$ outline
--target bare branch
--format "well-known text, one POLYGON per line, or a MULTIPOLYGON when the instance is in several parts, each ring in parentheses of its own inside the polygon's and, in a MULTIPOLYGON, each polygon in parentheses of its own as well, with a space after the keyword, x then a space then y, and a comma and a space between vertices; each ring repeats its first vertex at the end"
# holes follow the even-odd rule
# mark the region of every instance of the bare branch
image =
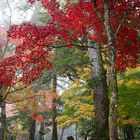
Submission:
POLYGON ((46 48, 51 49, 56 48, 54 49, 60 48, 69 47, 70 46, 74 46, 78 48, 83 48, 85 50, 89 48, 92 48, 97 49, 93 47, 95 46, 89 47, 91 46, 84 45, 78 44, 80 45, 76 44, 71 44, 73 43, 69 44, 57 45, 52 45, 48 46, 47 44, 36 44, 40 46, 44 46, 45 47, 46 45, 46 48))
POLYGON ((12 86, 9 87, 5 95, 0 101, 1 102, 2 101, 3 103, 4 99, 5 101, 8 95, 17 91, 20 91, 28 87, 29 86, 31 85, 26 86, 28 85, 25 86, 21 88, 10 91, 10 88, 11 90, 12 86))
POLYGON ((128 11, 126 11, 123 18, 118 26, 116 31, 114 35, 115 38, 118 33, 121 27, 126 20, 128 15, 128 11))
POLYGON ((6 0, 8 7, 10 11, 10 15, 9 24, 10 26, 12 23, 12 11, 9 1, 10 0, 6 0))
POLYGON ((31 99, 37 97, 46 97, 43 95, 36 95, 28 97, 27 97, 23 99, 16 100, 12 102, 3 101, 6 102, 4 103, 11 104, 24 101, 25 100, 31 99))

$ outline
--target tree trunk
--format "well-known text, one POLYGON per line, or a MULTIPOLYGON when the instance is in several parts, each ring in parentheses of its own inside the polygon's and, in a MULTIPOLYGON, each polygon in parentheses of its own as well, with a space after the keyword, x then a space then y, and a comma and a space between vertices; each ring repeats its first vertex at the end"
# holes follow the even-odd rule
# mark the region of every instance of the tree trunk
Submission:
POLYGON ((78 127, 76 123, 76 129, 75 127, 76 133, 75 137, 76 139, 77 140, 78 140, 78 136, 77 138, 78 132, 78 127))
POLYGON ((116 57, 115 42, 114 34, 111 27, 109 19, 109 4, 108 0, 104 0, 104 23, 108 38, 109 54, 109 68, 108 72, 109 78, 108 76, 109 80, 109 87, 111 94, 110 102, 110 106, 109 123, 109 128, 110 140, 117 140, 118 138, 117 123, 118 103, 118 93, 117 78, 117 74, 115 66, 116 57))
POLYGON ((44 129, 44 122, 41 122, 40 127, 40 132, 39 130, 40 136, 40 140, 44 140, 44 136, 46 133, 44 129))
POLYGON ((7 126, 6 122, 7 124, 6 115, 6 104, 3 100, 3 93, 6 92, 7 88, 5 89, 4 90, 1 84, 0 85, 0 140, 5 140, 6 138, 6 130, 7 126))
POLYGON ((0 111, 1 115, 0 117, 1 129, 0 127, 1 131, 0 129, 1 133, 0 131, 1 135, 0 140, 6 140, 6 124, 7 126, 6 121, 6 103, 5 102, 1 102, 0 108, 1 106, 1 113, 0 111))
POLYGON ((125 125, 124 128, 124 139, 127 140, 133 140, 134 138, 133 126, 131 125, 125 125))
POLYGON ((30 134, 29 139, 31 140, 35 140, 35 133, 36 121, 31 119, 29 120, 31 121, 30 128, 30 134))
POLYGON ((62 130, 60 138, 60 140, 63 140, 63 135, 65 130, 65 126, 62 130))
MULTIPOLYGON (((3 96, 2 95, 0 95, 0 108, 2 108, 0 109, 1 111, 0 111, 0 140, 5 140, 5 132, 7 132, 5 131, 6 130, 6 103, 4 101, 2 101, 3 96)), ((2 94, 2 93, 1 93, 2 94)))
POLYGON ((97 123, 96 126, 97 136, 96 140, 109 140, 109 136, 108 121, 109 109, 109 105, 107 91, 107 86, 105 70, 104 71, 102 57, 101 53, 100 46, 96 44, 96 43, 89 40, 89 44, 90 48, 88 49, 90 61, 92 67, 93 73, 93 81, 94 95, 95 117, 97 123))
MULTIPOLYGON (((57 124, 56 119, 57 115, 57 111, 56 107, 53 108, 52 117, 52 136, 51 140, 58 140, 57 131, 57 124)), ((57 80, 56 75, 53 79, 53 94, 57 94, 56 87, 57 89, 57 80)), ((55 99, 52 101, 55 102, 55 99)))
POLYGON ((58 139, 57 134, 57 126, 56 117, 57 117, 56 113, 56 109, 53 109, 53 113, 52 124, 52 139, 50 140, 57 140, 58 139))

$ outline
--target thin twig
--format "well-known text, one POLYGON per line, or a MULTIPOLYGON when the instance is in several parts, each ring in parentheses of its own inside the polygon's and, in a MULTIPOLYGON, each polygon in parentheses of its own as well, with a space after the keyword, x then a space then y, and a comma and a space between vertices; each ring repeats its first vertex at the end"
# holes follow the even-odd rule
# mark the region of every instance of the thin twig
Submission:
POLYGON ((28 97, 27 97, 23 99, 16 100, 12 102, 3 101, 6 102, 4 103, 11 104, 24 101, 25 100, 26 100, 37 97, 46 97, 43 95, 36 95, 28 97))
POLYGON ((118 33, 121 27, 126 20, 128 15, 128 11, 126 11, 123 18, 118 26, 116 31, 114 35, 115 38, 118 33))

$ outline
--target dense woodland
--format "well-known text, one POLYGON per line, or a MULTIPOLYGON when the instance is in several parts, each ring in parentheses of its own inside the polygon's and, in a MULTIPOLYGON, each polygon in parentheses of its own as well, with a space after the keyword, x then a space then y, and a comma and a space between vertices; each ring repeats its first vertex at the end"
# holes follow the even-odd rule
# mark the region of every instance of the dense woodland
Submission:
POLYGON ((0 140, 136 140, 140 139, 140 0, 1 0, 0 5, 0 32, 0 124, 0 140))

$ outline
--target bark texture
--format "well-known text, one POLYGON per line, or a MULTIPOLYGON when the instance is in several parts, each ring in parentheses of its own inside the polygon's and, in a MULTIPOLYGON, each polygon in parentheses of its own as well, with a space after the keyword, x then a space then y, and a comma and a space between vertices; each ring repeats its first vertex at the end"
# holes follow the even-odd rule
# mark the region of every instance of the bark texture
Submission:
POLYGON ((110 102, 110 106, 109 123, 109 128, 110 140, 117 140, 118 138, 117 123, 118 103, 118 93, 117 78, 117 74, 115 66, 116 57, 115 42, 114 34, 111 27, 109 18, 110 14, 109 8, 109 4, 108 0, 104 0, 104 23, 108 38, 109 54, 109 64, 110 62, 109 67, 108 73, 109 83, 109 87, 111 94, 110 102))
POLYGON ((66 128, 63 128, 61 133, 60 140, 63 140, 63 136, 65 129, 66 128))
POLYGON ((52 139, 50 140, 58 140, 57 133, 57 124, 56 119, 57 115, 56 114, 56 109, 54 109, 53 112, 52 125, 52 139))
POLYGON ((109 105, 107 91, 107 87, 106 76, 103 65, 101 52, 100 48, 96 43, 89 40, 88 43, 91 48, 88 49, 89 56, 91 65, 92 65, 93 75, 93 80, 94 98, 95 112, 95 116, 97 123, 96 127, 97 129, 97 136, 96 140, 109 140, 109 134, 108 121, 109 109, 109 105))
POLYGON ((1 127, 0 130, 1 128, 0 132, 1 130, 1 135, 0 140, 5 140, 6 138, 6 103, 5 102, 1 102, 1 106, 0 104, 1 109, 1 113, 0 120, 1 127))
POLYGON ((29 139, 31 140, 35 140, 35 133, 36 121, 31 119, 30 118, 31 123, 30 124, 30 131, 29 129, 30 133, 29 139))
POLYGON ((40 140, 44 140, 44 135, 46 134, 44 126, 44 122, 41 122, 40 127, 40 132, 39 130, 40 136, 40 140))
POLYGON ((0 86, 0 140, 5 140, 6 138, 6 130, 7 126, 6 122, 7 124, 6 115, 6 104, 3 99, 3 92, 4 94, 5 90, 4 91, 1 84, 0 86))
MULTIPOLYGON (((52 136, 51 140, 58 140, 57 131, 57 124, 56 119, 57 115, 57 111, 56 107, 53 108, 52 119, 52 136)), ((57 80, 56 75, 53 79, 53 93, 56 94, 57 94, 56 87, 57 89, 57 80)), ((52 101, 55 102, 55 101, 56 100, 52 101)))

